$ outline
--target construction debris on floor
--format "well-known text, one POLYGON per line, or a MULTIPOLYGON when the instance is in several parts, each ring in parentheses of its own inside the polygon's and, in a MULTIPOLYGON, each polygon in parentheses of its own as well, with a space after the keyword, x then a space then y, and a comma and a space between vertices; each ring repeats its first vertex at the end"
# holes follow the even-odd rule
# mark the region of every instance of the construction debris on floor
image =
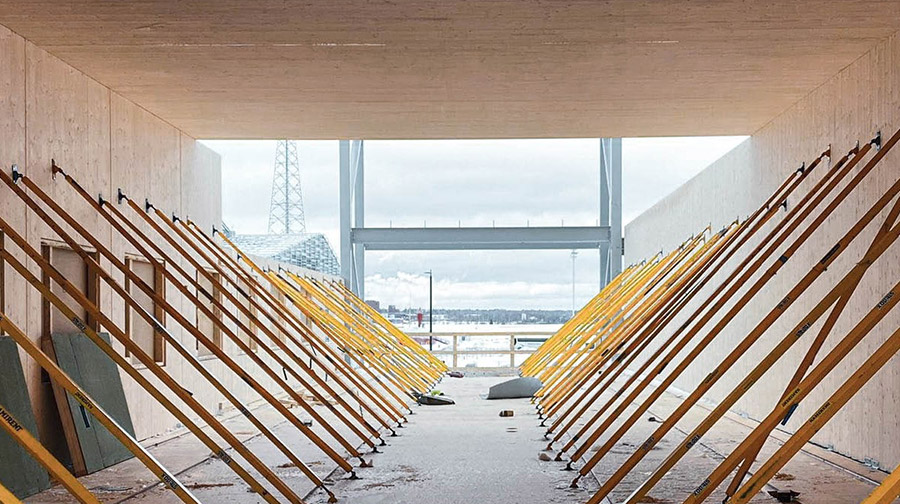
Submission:
POLYGON ((422 394, 413 391, 413 394, 416 398, 416 400, 419 405, 434 406, 442 406, 455 404, 454 400, 448 397, 445 397, 441 392, 433 391, 435 393, 422 394))
POLYGON ((524 398, 531 398, 534 394, 540 390, 542 385, 540 380, 534 377, 518 377, 493 386, 489 390, 487 397, 488 400, 524 398))

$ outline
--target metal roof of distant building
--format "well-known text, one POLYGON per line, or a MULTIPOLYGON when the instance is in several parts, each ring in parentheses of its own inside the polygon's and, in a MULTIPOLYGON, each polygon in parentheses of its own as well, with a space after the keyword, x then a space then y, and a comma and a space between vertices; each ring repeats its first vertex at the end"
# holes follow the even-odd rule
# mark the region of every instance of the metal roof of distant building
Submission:
POLYGON ((327 238, 322 233, 295 233, 293 234, 235 234, 233 240, 245 253, 275 259, 302 267, 337 276, 340 272, 339 262, 327 238))

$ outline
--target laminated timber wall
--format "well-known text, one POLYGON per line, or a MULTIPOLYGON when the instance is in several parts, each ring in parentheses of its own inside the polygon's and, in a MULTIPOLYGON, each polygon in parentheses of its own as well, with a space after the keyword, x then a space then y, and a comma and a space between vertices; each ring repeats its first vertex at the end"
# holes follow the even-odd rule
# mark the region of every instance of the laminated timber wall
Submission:
MULTIPOLYGON (((626 227, 626 262, 631 263, 672 248, 710 223, 716 230, 739 216, 744 219, 794 170, 813 159, 831 143, 837 160, 859 140, 863 144, 881 129, 887 138, 900 126, 900 37, 896 33, 840 72, 626 227)), ((900 151, 892 151, 872 174, 753 301, 675 385, 682 390, 691 390, 749 331, 864 212, 900 175, 900 151)), ((888 469, 900 462, 900 359, 894 358, 813 440, 859 460, 871 459, 888 469)), ((782 318, 722 380, 707 396, 713 400, 723 398, 852 265, 874 233, 871 226, 821 279, 782 318)), ((855 294, 820 357, 861 318, 900 277, 900 248, 896 245, 877 262, 855 294)), ((816 331, 810 330, 802 341, 735 406, 738 411, 761 420, 775 404, 816 331)), ((845 364, 806 401, 785 429, 794 431, 855 368, 900 324, 900 318, 895 311, 845 360, 845 364)), ((827 170, 821 166, 789 201, 796 202, 827 170)))
MULTIPOLYGON (((191 218, 207 229, 221 222, 221 184, 219 156, 179 130, 118 95, 0 25, 0 141, 0 169, 7 170, 15 163, 121 258, 136 253, 62 180, 51 180, 51 158, 71 174, 90 192, 111 197, 119 186, 137 202, 149 198, 162 210, 191 218)), ((9 265, 5 265, 2 286, 3 311, 38 343, 42 333, 42 302, 40 294, 18 277, 9 265)), ((63 442, 49 384, 42 382, 40 369, 22 352, 21 357, 43 441, 59 450, 63 442)), ((176 420, 123 373, 126 395, 139 440, 176 428, 176 420)), ((0 214, 37 248, 59 242, 49 228, 4 185, 0 189, 0 214)), ((216 412, 222 399, 167 345, 165 369, 211 410, 216 412)), ((247 385, 224 370, 224 365, 215 358, 204 362, 239 397, 248 401, 255 399, 247 385)), ((100 288, 103 311, 124 328, 125 303, 108 288, 100 288)), ((196 319, 196 309, 169 284, 165 297, 190 320, 196 319)), ((168 328, 192 350, 196 345, 191 337, 171 323, 168 328)), ((239 356, 238 363, 252 367, 247 356, 239 356)), ((236 355, 237 347, 226 341, 226 350, 236 355)), ((25 255, 12 246, 21 261, 25 255)), ((185 260, 181 266, 193 272, 185 260)), ((124 348, 116 342, 115 347, 124 353, 124 348)), ((131 211, 121 207, 126 216, 131 211)), ((39 275, 36 265, 31 270, 39 275)))

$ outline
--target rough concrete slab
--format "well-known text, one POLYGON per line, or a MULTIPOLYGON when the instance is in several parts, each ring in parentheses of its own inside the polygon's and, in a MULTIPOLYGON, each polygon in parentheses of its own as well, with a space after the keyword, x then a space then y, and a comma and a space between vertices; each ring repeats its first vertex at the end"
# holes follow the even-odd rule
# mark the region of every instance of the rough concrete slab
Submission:
MULTIPOLYGON (((142 444, 204 503, 256 504, 261 501, 248 490, 248 486, 219 460, 211 457, 208 449, 184 428, 165 435, 143 440, 142 444)), ((176 496, 161 486, 153 475, 136 458, 79 479, 104 502, 129 503, 177 504, 181 502, 176 496)), ((314 490, 313 484, 279 451, 253 427, 247 419, 232 409, 218 415, 220 421, 244 444, 301 497, 314 490)), ((342 472, 335 472, 336 465, 281 415, 267 404, 259 401, 248 406, 256 416, 264 423, 303 461, 321 478, 336 482, 347 476, 342 472)), ((57 486, 30 499, 27 504, 58 504, 71 502, 71 498, 64 489, 57 486)), ((316 410, 349 440, 356 440, 349 430, 342 426, 327 407, 316 404, 316 410)), ((228 453, 243 464, 253 476, 273 493, 278 493, 231 448, 228 453)), ((223 440, 208 427, 203 427, 204 431, 220 444, 226 446, 223 440)), ((291 407, 292 411, 303 420, 310 418, 298 407, 291 407)), ((333 446, 338 446, 329 436, 323 435, 324 439, 333 446)), ((322 434, 321 426, 314 424, 312 428, 322 434)), ((370 469, 356 469, 361 475, 370 469)), ((370 415, 363 415, 371 421, 370 415)))
MULTIPOLYGON (((587 488, 569 489, 571 473, 562 471, 560 464, 538 460, 545 443, 534 408, 527 399, 513 399, 499 403, 482 399, 490 387, 507 379, 494 377, 466 378, 458 380, 445 379, 440 385, 441 391, 457 400, 456 406, 445 408, 416 407, 408 428, 403 430, 402 437, 391 438, 383 453, 375 456, 373 468, 361 473, 362 480, 337 482, 333 489, 342 502, 357 504, 451 504, 470 503, 487 504, 584 503, 589 497, 592 486, 589 481, 587 488), (506 418, 498 416, 502 408, 515 410, 515 416, 506 418)), ((322 498, 310 502, 322 503, 322 498)))
MULTIPOLYGON (((335 465, 268 406, 255 405, 254 412, 268 425, 321 477, 329 476, 340 502, 351 504, 506 504, 529 503, 573 504, 586 502, 597 486, 595 479, 583 478, 581 490, 568 488, 574 473, 561 471, 565 463, 538 460, 546 443, 533 408, 526 399, 495 402, 481 399, 490 386, 506 378, 468 378, 442 381, 440 388, 457 399, 457 405, 448 408, 416 407, 408 425, 377 454, 367 455, 376 466, 357 470, 360 480, 348 480, 344 474, 332 474, 335 465), (499 418, 500 409, 514 409, 515 417, 499 418)), ((884 474, 838 456, 809 445, 779 475, 778 488, 799 490, 802 502, 824 504, 859 502, 875 485, 860 478, 881 479, 884 474)), ((190 435, 179 431, 168 437, 145 440, 144 445, 204 502, 240 504, 258 503, 258 498, 218 460, 208 458, 208 451, 190 435)), ((657 486, 645 502, 663 504, 679 502, 755 424, 752 420, 729 415, 657 486)), ((178 504, 178 499, 155 483, 154 478, 135 458, 80 480, 105 502, 178 504)), ((314 489, 309 481, 243 419, 233 411, 221 417, 227 426, 302 496, 314 489)), ((593 472, 598 479, 610 475, 658 424, 642 421, 593 472)), ((658 446, 613 495, 619 501, 661 461, 683 434, 678 431, 658 446)), ((56 487, 27 500, 29 504, 71 503, 64 489, 56 487)), ((665 393, 646 416, 664 417, 678 405, 678 397, 665 393)), ((707 408, 699 405, 677 427, 683 431, 696 423, 707 408)), ((763 453, 764 457, 778 446, 785 434, 776 431, 763 453)), ((320 490, 306 500, 311 504, 322 504, 326 500, 320 490)), ((761 493, 752 504, 771 504, 775 500, 761 493)), ((716 493, 708 502, 721 502, 721 493, 716 493)), ((331 417, 325 407, 319 407, 326 419, 331 417)))
POLYGON ((542 384, 540 380, 534 377, 519 377, 496 384, 490 387, 487 397, 490 400, 524 398, 531 398, 541 388, 542 384))
MULTIPOLYGON (((859 502, 875 488, 874 482, 886 476, 883 472, 867 468, 848 459, 809 444, 792 459, 764 490, 751 500, 751 504, 770 504, 777 502, 765 492, 773 489, 797 491, 801 493, 800 502, 823 504, 843 504, 859 502)), ((729 413, 661 480, 645 499, 647 503, 667 504, 680 503, 750 432, 757 422, 729 413)), ((672 413, 682 400, 675 395, 665 392, 642 418, 615 446, 612 450, 594 469, 594 474, 601 482, 614 473, 619 467, 650 435, 660 425, 649 418, 661 419, 672 413)), ((621 502, 653 472, 675 446, 709 413, 711 406, 701 402, 676 424, 676 429, 656 445, 644 459, 611 493, 612 502, 621 502)), ((769 458, 788 436, 784 433, 776 431, 768 440, 754 467, 769 458)), ((592 456, 597 450, 634 410, 634 404, 588 452, 586 457, 592 456)), ((721 503, 727 483, 715 491, 706 502, 721 503)), ((615 384, 592 409, 591 414, 621 385, 621 381, 615 384)), ((646 392, 639 397, 640 402, 648 396, 646 392)))

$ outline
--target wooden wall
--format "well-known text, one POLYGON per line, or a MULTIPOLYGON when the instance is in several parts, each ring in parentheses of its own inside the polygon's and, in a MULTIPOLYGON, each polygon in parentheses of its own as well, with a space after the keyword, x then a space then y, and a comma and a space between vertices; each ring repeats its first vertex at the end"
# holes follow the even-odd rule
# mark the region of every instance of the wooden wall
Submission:
MULTIPOLYGON (((0 26, 0 169, 7 171, 15 163, 121 259, 137 253, 61 179, 51 179, 51 158, 72 175, 90 192, 114 199, 118 187, 140 204, 147 198, 166 213, 190 217, 206 230, 221 225, 221 181, 219 156, 189 136, 6 29, 0 26)), ((3 311, 37 343, 42 333, 41 296, 6 264, 3 285, 3 311)), ((141 440, 177 427, 174 419, 123 373, 123 381, 137 435, 141 440)), ((43 244, 61 242, 4 184, 0 189, 0 215, 37 249, 43 244)), ((61 440, 50 386, 41 382, 40 369, 22 352, 22 360, 42 438, 51 446, 61 440)), ((165 368, 209 409, 215 412, 223 402, 219 395, 168 344, 165 368)), ((246 385, 214 358, 203 363, 242 399, 249 402, 257 399, 246 385)), ((124 329, 125 305, 109 288, 101 288, 101 304, 105 313, 124 329)), ((167 283, 167 299, 190 320, 196 320, 196 308, 167 283)), ((195 348, 194 339, 172 321, 166 325, 190 350, 195 348)), ((240 355, 232 342, 224 345, 242 366, 253 367, 246 355, 240 355)), ((16 256, 23 260, 25 256, 13 246, 16 256)), ((114 273, 115 278, 124 282, 124 274, 114 273)), ((125 206, 118 207, 127 215, 132 211, 125 206)), ((186 260, 181 265, 193 273, 186 260)), ((31 264, 32 271, 39 274, 37 267, 31 264)), ((264 385, 272 384, 260 377, 264 385)), ((124 353, 122 345, 114 345, 124 353)))
MULTIPOLYGON (((900 36, 894 35, 871 50, 679 189, 626 226, 626 263, 632 263, 662 250, 669 250, 710 223, 718 229, 739 216, 743 219, 759 206, 791 172, 804 162, 808 163, 831 144, 837 160, 858 141, 865 143, 881 129, 888 138, 900 125, 900 36)), ((741 313, 675 385, 683 390, 693 390, 713 365, 719 362, 810 268, 900 176, 900 148, 895 148, 872 174, 752 302, 741 313)), ((895 357, 813 440, 857 459, 872 459, 888 469, 900 462, 900 359, 895 357)), ((858 259, 874 232, 872 225, 838 260, 709 394, 712 401, 724 396, 794 325, 858 259)), ((855 294, 821 355, 828 351, 900 278, 900 246, 895 245, 875 264, 855 294)), ((776 402, 819 324, 747 394, 735 409, 758 419, 764 417, 776 402)), ((841 368, 805 401, 786 429, 793 430, 900 324, 900 313, 892 313, 848 356, 841 368)), ((830 163, 817 169, 788 203, 796 202, 829 168, 830 163)))

